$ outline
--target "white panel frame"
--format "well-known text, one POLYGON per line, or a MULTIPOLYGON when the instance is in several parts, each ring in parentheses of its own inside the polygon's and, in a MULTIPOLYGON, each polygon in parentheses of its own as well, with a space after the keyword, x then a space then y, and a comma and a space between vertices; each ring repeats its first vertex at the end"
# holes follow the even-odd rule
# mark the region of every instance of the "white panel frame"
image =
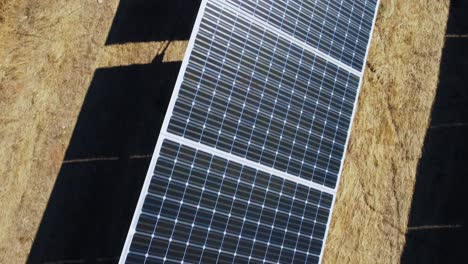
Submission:
POLYGON ((364 78, 364 73, 365 69, 372 38, 375 27, 376 20, 380 4, 380 0, 377 0, 376 7, 374 15, 373 22, 366 50, 366 54, 364 58, 363 64, 355 100, 354 104, 353 111, 351 118, 351 121, 348 132, 343 155, 341 162, 336 184, 335 188, 335 192, 333 195, 332 204, 330 210, 330 214, 327 225, 325 231, 325 236, 323 242, 323 246, 319 258, 319 263, 321 263, 323 259, 324 252, 328 236, 331 220, 333 215, 336 198, 340 181, 342 174, 343 167, 346 155, 352 129, 357 108, 360 91, 362 87, 362 83, 364 78))
POLYGON ((124 264, 129 252, 131 243, 136 230, 138 219, 144 203, 145 198, 147 195, 151 180, 153 176, 155 167, 159 157, 161 147, 164 140, 167 129, 179 92, 181 85, 183 81, 186 69, 188 65, 189 59, 193 49, 196 37, 198 34, 203 16, 208 0, 202 0, 188 45, 184 57, 170 101, 156 145, 146 176, 138 201, 126 239, 119 261, 119 264, 124 264))
POLYGON ((281 171, 237 156, 170 133, 167 130, 184 77, 193 48, 208 1, 222 2, 231 11, 238 14, 241 12, 235 8, 224 0, 202 0, 193 29, 170 101, 153 154, 139 198, 119 261, 120 264, 124 264, 130 251, 130 247, 144 202, 145 198, 148 193, 149 187, 160 152, 163 143, 165 139, 171 140, 196 149, 202 150, 221 157, 265 172, 315 189, 333 195, 332 203, 323 241, 321 252, 319 256, 319 262, 321 264, 336 200, 336 194, 339 184, 353 123, 356 112, 359 94, 362 86, 363 76, 373 33, 378 12, 380 0, 377 0, 372 27, 363 64, 362 71, 358 71, 351 67, 335 59, 297 39, 287 34, 248 14, 240 14, 255 23, 259 26, 293 42, 300 47, 318 56, 355 75, 360 79, 353 109, 352 116, 347 135, 345 146, 345 151, 342 158, 335 188, 330 188, 281 171))

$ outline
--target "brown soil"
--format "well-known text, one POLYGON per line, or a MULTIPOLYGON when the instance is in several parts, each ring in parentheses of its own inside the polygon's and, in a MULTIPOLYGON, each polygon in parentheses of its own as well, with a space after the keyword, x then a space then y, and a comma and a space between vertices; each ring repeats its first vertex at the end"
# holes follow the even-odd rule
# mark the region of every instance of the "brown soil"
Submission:
MULTIPOLYGON (((156 41, 105 44, 118 4, 118 0, 55 1, 49 0, 0 0, 0 253, 0 263, 22 263, 26 261, 63 161, 87 92, 96 69, 100 68, 150 63, 167 46, 162 61, 181 61, 186 47, 186 40, 168 42, 164 39, 156 41)), ((324 258, 326 263, 390 263, 398 261, 405 241, 405 235, 417 166, 435 92, 448 10, 448 1, 411 1, 383 0, 381 4, 347 156, 324 258)))

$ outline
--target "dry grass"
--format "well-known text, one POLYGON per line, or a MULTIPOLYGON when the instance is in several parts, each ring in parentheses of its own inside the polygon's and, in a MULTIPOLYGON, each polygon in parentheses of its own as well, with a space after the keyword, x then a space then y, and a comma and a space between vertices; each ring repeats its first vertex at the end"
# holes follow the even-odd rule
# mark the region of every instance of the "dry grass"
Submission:
POLYGON ((0 29, 0 180, 1 184, 0 195, 0 263, 23 263, 27 256, 54 183, 78 113, 93 72, 97 55, 104 41, 114 13, 116 1, 99 4, 95 1, 11 0, 2 1, 0 11, 1 22, 0 29))
MULTIPOLYGON (((61 164, 87 89, 95 68, 135 63, 149 63, 165 43, 129 44, 103 47, 117 4, 117 0, 98 1, 0 0, 0 209, 0 263, 23 263, 26 259, 61 164)), ((326 263, 352 263, 397 262, 402 248, 416 169, 434 95, 448 9, 448 1, 409 1, 383 0, 380 11, 356 118, 325 255, 326 263)), ((186 46, 186 42, 174 42, 167 48, 165 60, 172 61, 181 59, 186 46)))
POLYGON ((326 263, 393 263, 398 262, 405 240, 405 235, 416 171, 436 89, 448 10, 448 1, 382 1, 371 46, 364 83, 360 94, 358 109, 354 123, 344 169, 325 253, 326 263))

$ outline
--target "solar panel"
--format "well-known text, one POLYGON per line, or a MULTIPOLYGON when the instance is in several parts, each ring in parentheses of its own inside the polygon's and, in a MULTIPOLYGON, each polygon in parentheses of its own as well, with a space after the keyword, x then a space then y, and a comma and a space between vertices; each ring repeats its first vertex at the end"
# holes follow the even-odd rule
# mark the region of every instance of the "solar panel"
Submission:
POLYGON ((342 0, 330 1, 316 0, 312 1, 294 0, 280 1, 268 0, 264 1, 242 0, 226 0, 239 8, 244 12, 269 24, 275 28, 295 38, 348 65, 357 70, 362 70, 372 26, 374 16, 377 4, 377 0, 342 0))
POLYGON ((272 1, 203 0, 195 26, 140 197, 121 257, 120 263, 241 262, 263 263, 296 262, 318 263, 321 259, 358 94, 366 55, 378 6, 377 0, 272 1))
POLYGON ((191 61, 186 70, 186 75, 169 124, 168 131, 175 134, 286 172, 333 188, 336 182, 358 87, 359 78, 342 69, 280 37, 274 35, 242 18, 209 3, 206 8, 199 32, 191 57, 191 61), (211 21, 219 21, 217 30, 211 21))
POLYGON ((320 253, 332 200, 332 195, 284 179, 171 141, 164 140, 152 179, 139 218, 133 243, 130 245, 129 263, 143 261, 147 253, 151 261, 157 262, 162 260, 209 263, 220 262, 240 262, 250 260, 273 262, 284 262, 299 261, 316 262, 320 253))

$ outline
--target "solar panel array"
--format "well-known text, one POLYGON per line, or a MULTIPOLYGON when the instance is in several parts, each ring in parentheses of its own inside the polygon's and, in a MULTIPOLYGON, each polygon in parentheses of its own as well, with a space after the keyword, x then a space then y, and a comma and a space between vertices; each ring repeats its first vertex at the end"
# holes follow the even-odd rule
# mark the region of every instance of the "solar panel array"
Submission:
POLYGON ((331 213, 358 94, 366 55, 378 6, 377 0, 272 1, 204 0, 201 5, 194 30, 158 141, 121 257, 120 263, 204 263, 208 262, 235 263, 241 262, 264 263, 317 263, 321 260, 331 213))

